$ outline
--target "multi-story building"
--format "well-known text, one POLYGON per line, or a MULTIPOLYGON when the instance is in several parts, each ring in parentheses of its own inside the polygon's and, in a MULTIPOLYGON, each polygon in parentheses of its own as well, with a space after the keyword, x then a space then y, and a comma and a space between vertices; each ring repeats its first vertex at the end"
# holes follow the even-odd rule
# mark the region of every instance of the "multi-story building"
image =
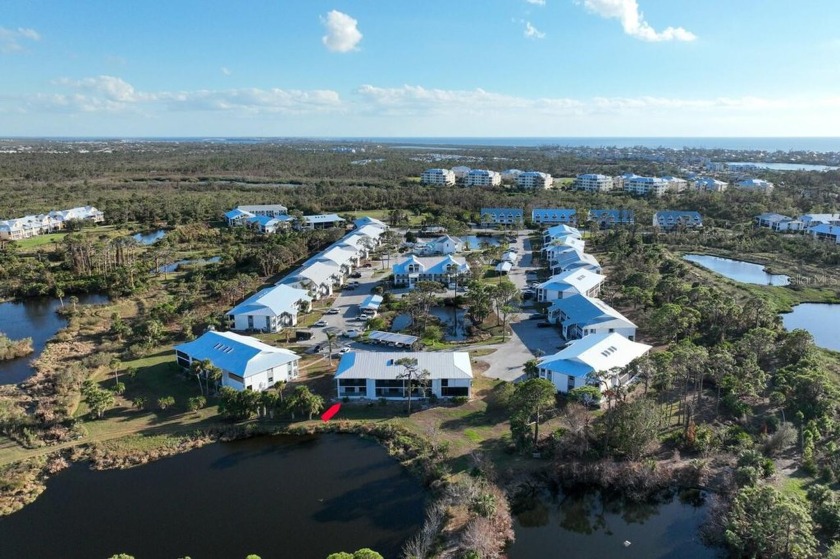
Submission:
POLYGON ((586 386, 595 375, 603 376, 603 380, 597 383, 601 391, 628 380, 626 376, 620 377, 620 371, 632 361, 646 354, 652 348, 647 345, 632 341, 617 333, 601 333, 587 336, 571 343, 555 354, 541 358, 538 364, 538 373, 540 377, 551 381, 559 392, 567 393, 577 387, 586 386))
POLYGON ((728 183, 709 177, 702 177, 694 180, 694 189, 702 191, 715 192, 722 192, 726 190, 728 186, 728 183))
POLYGON ((658 177, 653 177, 634 176, 624 179, 624 190, 632 194, 642 196, 651 195, 660 197, 666 193, 669 189, 670 183, 665 179, 658 177))
POLYGON ((470 397, 471 393, 472 372, 470 356, 467 352, 371 352, 353 351, 342 356, 334 376, 338 396, 342 398, 362 398, 373 401, 379 399, 390 399, 401 400, 406 397, 409 380, 404 377, 405 368, 399 363, 401 359, 409 359, 415 362, 418 370, 426 371, 428 378, 428 385, 410 389, 414 397, 423 398, 433 395, 438 398, 461 397, 470 397))
POLYGON ((491 225, 514 226, 521 227, 524 220, 524 213, 522 209, 518 208, 482 208, 480 212, 480 220, 482 225, 491 225))
POLYGON ((552 188, 553 180, 551 174, 535 171, 522 172, 517 178, 516 183, 518 188, 527 189, 535 189, 539 190, 552 188))
POLYGON ((750 190, 768 194, 774 189, 774 183, 761 179, 754 179, 747 179, 736 182, 736 186, 741 189, 750 190))
POLYGON ((548 309, 548 321, 561 326, 563 337, 568 340, 583 338, 588 335, 604 333, 618 333, 630 340, 634 340, 636 334, 637 326, 619 312, 599 299, 580 294, 573 294, 567 297, 556 299, 548 309))
POLYGON ((577 226, 577 217, 575 209, 561 208, 536 208, 532 210, 532 222, 536 225, 556 225, 561 224, 577 226))
POLYGON ((450 287, 456 286, 458 278, 469 273, 470 267, 463 258, 457 258, 450 255, 439 258, 421 258, 413 255, 392 266, 394 287, 404 287, 413 288, 419 281, 432 281, 446 284, 450 287))
POLYGON ((86 206, 64 210, 52 211, 47 214, 29 215, 23 217, 0 221, 0 239, 7 240, 20 240, 47 233, 64 229, 69 221, 86 221, 97 223, 104 221, 104 213, 91 206, 86 206))
POLYGON ((766 228, 776 231, 784 232, 797 231, 801 231, 805 226, 802 221, 783 215, 775 213, 764 213, 755 217, 754 220, 757 227, 766 228))
POLYGON ((524 172, 524 171, 517 169, 508 169, 500 173, 502 182, 507 183, 516 183, 518 176, 524 172))
POLYGON ((604 229, 619 225, 631 225, 635 223, 634 211, 623 209, 589 209, 587 220, 591 223, 596 224, 599 228, 604 229))
POLYGON ((697 228, 702 227, 702 217, 697 211, 683 211, 663 210, 655 213, 653 217, 653 225, 664 230, 671 230, 681 228, 697 228))
POLYGON ((178 366, 186 370, 191 370, 193 362, 208 360, 221 371, 220 385, 240 391, 245 390, 263 391, 272 388, 276 383, 294 380, 298 375, 299 356, 289 350, 268 345, 254 338, 230 332, 209 331, 197 339, 174 347, 178 366))
POLYGON ((614 181, 613 177, 600 174, 582 174, 577 176, 574 182, 574 189, 592 192, 608 191, 614 189, 614 181))
POLYGON ((421 183, 428 185, 453 186, 456 180, 454 172, 448 169, 436 168, 428 169, 421 174, 421 183))
POLYGON ((464 185, 470 187, 489 187, 501 185, 501 177, 500 173, 494 171, 481 169, 472 169, 466 174, 464 185))
POLYGON ((679 193, 684 192, 688 187, 688 182, 684 179, 677 177, 669 176, 661 177, 668 182, 668 190, 672 192, 679 193))

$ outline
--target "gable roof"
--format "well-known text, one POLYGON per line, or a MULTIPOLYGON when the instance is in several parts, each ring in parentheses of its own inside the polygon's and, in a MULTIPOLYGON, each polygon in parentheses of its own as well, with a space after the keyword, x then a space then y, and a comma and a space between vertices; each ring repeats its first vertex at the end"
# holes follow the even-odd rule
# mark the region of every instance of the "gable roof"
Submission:
POLYGON ((456 258, 451 255, 447 255, 442 257, 430 257, 420 258, 414 255, 411 255, 403 261, 393 265, 392 270, 394 274, 406 274, 408 265, 413 263, 419 265, 421 273, 432 275, 445 275, 451 273, 447 268, 453 264, 458 266, 458 274, 469 270, 469 266, 463 258, 456 258))
POLYGON ((568 318, 561 323, 565 325, 592 325, 617 320, 625 322, 628 326, 635 327, 636 325, 616 310, 599 299, 580 294, 557 300, 549 307, 549 312, 562 311, 568 318))
POLYGON ((288 285, 280 285, 264 289, 249 297, 237 305, 226 314, 233 315, 262 312, 269 314, 278 315, 285 313, 297 313, 297 303, 301 300, 311 300, 306 290, 294 288, 288 285))
POLYGON ((583 294, 604 282, 606 277, 590 270, 582 268, 568 270, 553 276, 543 283, 538 285, 538 288, 547 290, 558 291, 564 291, 570 289, 574 289, 583 294))
POLYGON ((405 373, 405 366, 395 364, 400 359, 407 358, 416 359, 418 370, 429 370, 429 379, 469 379, 473 377, 469 353, 465 352, 370 352, 352 351, 342 356, 335 374, 336 379, 364 379, 395 380, 400 375, 405 373))
POLYGON ((254 214, 247 211, 242 210, 238 208, 234 208, 224 214, 226 218, 230 219, 234 219, 238 217, 254 217, 254 214))
POLYGON ((244 336, 230 332, 222 332, 210 331, 193 341, 175 346, 175 350, 186 354, 195 360, 209 359, 215 366, 243 377, 247 377, 276 366, 282 365, 300 359, 296 354, 288 350, 271 346, 249 336, 244 336))
POLYGON ((593 334, 572 342, 565 348, 556 354, 542 358, 539 363, 540 368, 576 377, 584 377, 591 372, 609 371, 614 368, 623 367, 650 350, 651 346, 632 341, 617 333, 593 334))
POLYGON ((323 223, 344 222, 345 220, 336 214, 319 214, 317 215, 311 215, 303 216, 303 221, 307 223, 323 223))
POLYGON ((340 266, 331 261, 318 261, 303 267, 295 274, 296 279, 304 278, 312 282, 317 285, 333 284, 333 276, 340 274, 340 266))
POLYGON ((577 238, 581 238, 580 230, 574 227, 563 224, 562 224, 547 228, 543 236, 554 237, 564 236, 568 235, 573 236, 577 238))
POLYGON ((368 216, 364 216, 357 219, 353 221, 354 226, 358 229, 367 225, 372 225, 378 227, 382 229, 388 229, 388 225, 382 221, 368 216))

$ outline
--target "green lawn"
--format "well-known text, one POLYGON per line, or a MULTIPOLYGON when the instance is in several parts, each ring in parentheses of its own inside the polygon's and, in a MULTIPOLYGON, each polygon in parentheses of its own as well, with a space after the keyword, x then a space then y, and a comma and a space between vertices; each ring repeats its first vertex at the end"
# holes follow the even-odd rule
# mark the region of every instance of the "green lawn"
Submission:
POLYGON ((60 242, 68 233, 52 233, 50 234, 42 235, 18 241, 15 241, 16 245, 22 250, 29 249, 45 245, 60 242))

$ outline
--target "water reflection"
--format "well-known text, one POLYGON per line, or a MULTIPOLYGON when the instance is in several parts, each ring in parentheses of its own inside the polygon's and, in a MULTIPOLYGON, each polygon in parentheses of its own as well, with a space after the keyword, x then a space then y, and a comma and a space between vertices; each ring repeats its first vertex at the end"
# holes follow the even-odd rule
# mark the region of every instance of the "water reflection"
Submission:
MULTIPOLYGON (((0 361, 0 385, 20 383, 33 374, 30 362, 41 354, 48 340, 67 324, 67 320, 55 311, 61 306, 60 300, 45 297, 0 303, 0 331, 12 339, 32 338, 34 353, 20 358, 0 361)), ((97 304, 109 302, 106 295, 78 295, 78 304, 97 304)), ((69 297, 64 297, 64 305, 70 305, 69 297)))
POLYGON ((411 476, 376 443, 353 436, 329 435, 314 437, 266 437, 209 445, 191 452, 127 470, 95 472, 80 463, 50 479, 44 494, 23 510, 0 519, 0 558, 57 557, 64 559, 105 558, 121 551, 143 559, 170 559, 183 556, 237 558, 253 552, 265 558, 278 557, 321 558, 339 550, 372 547, 387 557, 398 557, 403 542, 419 527, 423 518, 424 497, 419 482, 411 476))
POLYGON ((166 230, 158 230, 149 232, 141 233, 137 233, 131 236, 135 241, 143 245, 149 245, 153 244, 164 237, 166 234, 166 230))
POLYGON ((708 255, 688 254, 683 256, 684 260, 692 262, 730 279, 744 283, 763 285, 784 286, 790 284, 790 276, 766 273, 764 266, 758 264, 708 255))
POLYGON ((512 509, 515 516, 516 540, 509 552, 510 559, 533 559, 546 557, 562 549, 564 558, 610 559, 615 558, 643 558, 647 559, 677 557, 684 559, 706 559, 714 557, 714 551, 702 545, 698 536, 698 529, 705 516, 704 499, 702 493, 695 491, 685 493, 664 495, 660 500, 640 503, 628 501, 596 491, 577 491, 550 495, 545 493, 520 495, 514 498, 512 509), (625 541, 632 543, 628 548, 623 545, 625 541))

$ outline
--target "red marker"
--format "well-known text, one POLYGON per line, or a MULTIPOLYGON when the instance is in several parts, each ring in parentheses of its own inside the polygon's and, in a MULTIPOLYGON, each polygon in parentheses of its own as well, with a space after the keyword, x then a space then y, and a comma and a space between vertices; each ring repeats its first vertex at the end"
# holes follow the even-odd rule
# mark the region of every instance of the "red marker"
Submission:
POLYGON ((337 414, 340 409, 341 405, 340 403, 336 403, 328 408, 321 416, 322 421, 326 422, 330 420, 333 416, 337 414))

